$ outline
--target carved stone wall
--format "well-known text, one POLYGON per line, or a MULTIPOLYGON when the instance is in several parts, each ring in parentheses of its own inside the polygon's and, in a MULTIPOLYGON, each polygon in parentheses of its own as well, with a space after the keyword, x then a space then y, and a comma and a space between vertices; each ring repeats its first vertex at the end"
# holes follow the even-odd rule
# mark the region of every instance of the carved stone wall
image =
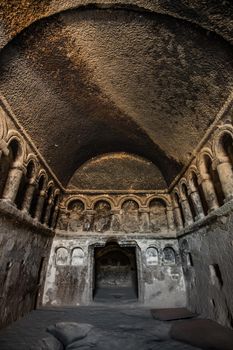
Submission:
POLYGON ((17 209, 11 208, 6 204, 1 203, 0 208, 1 213, 0 220, 0 283, 1 287, 0 298, 0 328, 6 326, 34 309, 41 298, 40 296, 42 292, 52 240, 53 236, 49 230, 39 224, 35 225, 32 221, 28 222, 21 216, 17 213, 17 209))
POLYGON ((11 323, 35 308, 40 302, 51 245, 54 234, 52 230, 56 223, 58 213, 61 190, 59 184, 50 171, 27 135, 19 126, 16 120, 4 103, 0 99, 0 252, 0 290, 0 328, 11 323))
MULTIPOLYGON (((186 295, 178 243, 176 239, 155 239, 152 234, 146 235, 142 235, 137 237, 133 234, 113 236, 111 238, 98 235, 93 233, 93 235, 87 234, 78 237, 74 234, 69 236, 60 234, 55 236, 51 251, 44 292, 43 300, 43 304, 48 306, 52 305, 56 306, 86 304, 92 302, 95 285, 94 267, 97 262, 95 260, 95 249, 100 250, 113 242, 118 244, 121 249, 135 249, 138 297, 139 302, 149 306, 162 307, 174 307, 185 306, 186 302, 186 295), (73 264, 74 251, 78 252, 78 258, 75 264, 73 264)), ((130 270, 122 263, 117 267, 112 264, 111 268, 114 274, 109 277, 109 268, 108 275, 102 276, 104 285, 111 283, 123 287, 130 286, 128 282, 131 277, 127 274, 130 270), (126 267, 124 276, 128 278, 127 281, 123 278, 118 278, 126 267)), ((111 265, 112 260, 105 262, 111 265)), ((114 259, 113 255, 110 256, 114 259)))
POLYGON ((191 310, 198 313, 207 318, 213 319, 222 324, 229 327, 233 327, 233 300, 232 296, 233 284, 232 275, 233 257, 232 253, 233 237, 233 223, 232 204, 225 209, 220 210, 217 216, 213 214, 209 219, 203 220, 202 224, 197 225, 190 233, 187 229, 187 233, 179 238, 179 243, 186 284, 188 305, 191 310))
POLYGON ((169 235, 174 237, 175 233, 174 219, 169 195, 167 193, 159 192, 155 194, 151 193, 142 193, 132 194, 112 192, 110 194, 104 193, 94 194, 87 191, 80 195, 67 193, 62 204, 58 222, 57 229, 61 231, 74 232, 80 233, 85 232, 96 232, 106 234, 111 232, 140 233, 154 233, 159 236, 167 236, 169 235))

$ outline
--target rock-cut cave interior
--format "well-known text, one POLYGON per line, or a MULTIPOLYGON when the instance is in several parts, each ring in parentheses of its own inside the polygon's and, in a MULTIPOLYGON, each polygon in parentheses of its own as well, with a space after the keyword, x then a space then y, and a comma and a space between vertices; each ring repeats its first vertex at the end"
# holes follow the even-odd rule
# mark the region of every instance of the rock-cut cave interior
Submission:
POLYGON ((233 42, 233 2, 228 0, 0 0, 0 350, 114 350, 192 349, 233 350, 233 42))

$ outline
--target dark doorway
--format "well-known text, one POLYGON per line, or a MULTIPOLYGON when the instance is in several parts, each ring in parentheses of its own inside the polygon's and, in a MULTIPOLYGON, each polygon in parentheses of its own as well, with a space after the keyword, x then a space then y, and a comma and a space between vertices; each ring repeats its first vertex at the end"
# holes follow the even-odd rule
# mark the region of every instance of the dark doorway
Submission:
POLYGON ((95 278, 94 295, 94 300, 104 302, 122 302, 123 300, 128 301, 136 301, 138 297, 138 290, 137 271, 136 260, 135 247, 121 247, 116 243, 111 242, 104 247, 95 248, 94 256, 95 260, 95 269, 94 274, 95 278))

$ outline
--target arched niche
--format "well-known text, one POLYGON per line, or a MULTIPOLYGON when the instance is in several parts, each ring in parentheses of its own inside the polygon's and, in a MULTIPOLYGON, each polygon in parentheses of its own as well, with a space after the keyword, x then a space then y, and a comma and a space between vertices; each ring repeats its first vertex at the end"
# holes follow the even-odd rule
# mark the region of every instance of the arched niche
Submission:
POLYGON ((73 249, 71 257, 71 265, 74 266, 82 266, 84 263, 84 252, 81 247, 77 247, 73 249))
POLYGON ((56 249, 56 265, 60 266, 64 266, 69 265, 69 254, 68 250, 64 247, 60 247, 56 249))
POLYGON ((176 263, 176 255, 175 250, 171 247, 165 247, 163 251, 163 263, 166 265, 175 265, 176 263))
POLYGON ((217 158, 221 160, 222 159, 227 158, 228 160, 231 164, 233 167, 233 136, 231 133, 227 132, 222 132, 221 135, 220 135, 216 145, 215 150, 217 158))
POLYGON ((111 225, 111 218, 112 220, 111 213, 111 206, 109 202, 105 200, 100 200, 95 203, 94 208, 95 213, 94 216, 94 223, 93 228, 94 226, 94 231, 99 232, 104 232, 109 230, 111 225))
POLYGON ((135 200, 131 199, 126 199, 122 204, 122 227, 123 231, 128 232, 139 232, 139 206, 137 202, 135 200))
POLYGON ((151 231, 157 233, 155 232, 160 232, 168 229, 168 225, 166 211, 166 204, 163 199, 157 198, 155 198, 150 201, 149 206, 150 226, 151 231))
POLYGON ((151 266, 155 265, 155 266, 159 264, 159 258, 158 249, 154 247, 149 247, 148 249, 147 247, 146 254, 146 262, 147 266, 151 266))
POLYGON ((80 213, 84 211, 85 207, 84 202, 82 200, 78 199, 73 199, 75 200, 72 200, 68 203, 67 210, 73 212, 80 213))
POLYGON ((67 210, 68 208, 68 230, 74 232, 79 231, 77 230, 82 230, 83 226, 84 218, 84 214, 85 206, 83 201, 79 199, 74 199, 68 203, 67 210))

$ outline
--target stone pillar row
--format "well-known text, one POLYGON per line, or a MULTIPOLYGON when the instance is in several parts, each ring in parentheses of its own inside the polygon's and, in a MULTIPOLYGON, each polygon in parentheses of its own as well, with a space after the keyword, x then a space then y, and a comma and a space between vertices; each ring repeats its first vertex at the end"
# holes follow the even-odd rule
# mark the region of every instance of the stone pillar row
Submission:
MULTIPOLYGON (((4 189, 2 199, 7 202, 14 204, 19 188, 23 176, 26 172, 26 168, 23 165, 16 162, 16 163, 12 165, 11 169, 9 171, 6 183, 4 189)), ((28 182, 26 190, 24 194, 24 197, 22 205, 22 211, 25 212, 29 212, 29 211, 34 193, 38 184, 37 185, 36 179, 32 178, 28 182)), ((46 197, 45 191, 40 191, 38 196, 36 208, 34 218, 38 221, 40 221, 46 197)), ((53 201, 51 197, 48 202, 44 219, 44 224, 48 225, 52 208, 53 201)), ((58 212, 58 205, 54 210, 54 216, 52 220, 51 228, 55 223, 57 218, 58 212)))
MULTIPOLYGON (((222 157, 214 161, 214 165, 218 173, 220 181, 226 202, 233 199, 233 172, 232 165, 228 157, 222 157)), ((205 198, 208 208, 208 212, 211 212, 217 209, 219 205, 213 182, 210 174, 204 172, 199 175, 199 183, 202 187, 205 198)), ((204 217, 204 212, 203 207, 199 193, 197 188, 192 184, 190 186, 189 194, 192 201, 195 212, 195 220, 198 220, 204 217)), ((183 193, 180 202, 182 209, 186 226, 190 225, 193 221, 192 214, 188 200, 183 193)), ((179 206, 174 204, 173 209, 176 223, 179 230, 183 227, 183 224, 179 206)))

